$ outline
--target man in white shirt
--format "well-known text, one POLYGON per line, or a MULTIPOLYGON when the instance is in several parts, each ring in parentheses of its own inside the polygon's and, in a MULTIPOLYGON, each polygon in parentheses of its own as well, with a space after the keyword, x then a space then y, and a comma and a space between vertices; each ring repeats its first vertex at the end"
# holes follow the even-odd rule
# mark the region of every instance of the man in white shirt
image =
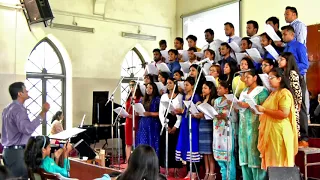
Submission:
POLYGON ((198 62, 197 57, 195 54, 196 51, 197 53, 197 49, 195 47, 191 47, 188 49, 188 53, 189 61, 187 61, 191 64, 197 63, 198 62))
POLYGON ((260 37, 257 33, 259 28, 259 26, 257 22, 253 20, 249 20, 247 23, 246 31, 247 35, 248 36, 252 39, 250 39, 252 43, 252 48, 256 48, 260 53, 262 55, 264 55, 265 52, 262 46, 261 47, 261 42, 259 41, 261 41, 260 37))
POLYGON ((299 20, 298 19, 298 13, 296 8, 294 7, 287 6, 285 12, 284 17, 285 15, 285 21, 291 25, 294 29, 295 33, 295 39, 299 42, 305 45, 306 47, 307 33, 307 29, 306 25, 299 20))
POLYGON ((202 47, 201 51, 203 54, 206 49, 212 49, 215 53, 216 57, 215 55, 215 60, 216 62, 220 60, 221 60, 220 54, 219 52, 219 48, 222 42, 221 40, 214 40, 214 32, 213 30, 209 28, 204 31, 205 36, 205 40, 209 43, 202 47))
POLYGON ((232 23, 228 22, 227 21, 224 25, 224 28, 225 34, 228 38, 228 40, 226 41, 227 43, 236 42, 240 47, 241 39, 241 38, 235 35, 234 25, 232 23))

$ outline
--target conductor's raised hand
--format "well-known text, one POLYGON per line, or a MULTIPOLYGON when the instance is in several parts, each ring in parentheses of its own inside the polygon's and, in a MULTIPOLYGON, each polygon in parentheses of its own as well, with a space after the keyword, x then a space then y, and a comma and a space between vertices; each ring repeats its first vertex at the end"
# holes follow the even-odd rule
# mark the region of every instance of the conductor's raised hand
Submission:
POLYGON ((46 113, 47 112, 48 112, 50 108, 50 104, 46 102, 47 103, 44 103, 42 107, 42 111, 46 113))

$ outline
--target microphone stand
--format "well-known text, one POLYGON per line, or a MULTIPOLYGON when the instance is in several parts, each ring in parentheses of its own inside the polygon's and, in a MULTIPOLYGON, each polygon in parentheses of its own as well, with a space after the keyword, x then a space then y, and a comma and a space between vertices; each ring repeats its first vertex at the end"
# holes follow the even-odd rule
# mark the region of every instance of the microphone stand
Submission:
MULTIPOLYGON (((120 118, 121 112, 122 112, 124 108, 123 109, 123 104, 127 103, 125 101, 121 106, 121 108, 118 115, 117 116, 115 120, 115 122, 113 122, 112 126, 112 130, 114 126, 116 126, 117 132, 117 146, 118 152, 117 150, 118 160, 118 167, 120 171, 120 153, 121 155, 120 148, 120 118)), ((126 98, 127 99, 128 99, 130 94, 129 92, 126 98)), ((113 146, 113 138, 112 140, 112 148, 113 146)), ((113 158, 112 159, 113 161, 113 158)))
MULTIPOLYGON (((121 77, 121 78, 118 83, 116 87, 106 103, 105 106, 107 106, 107 105, 110 101, 112 102, 111 109, 112 109, 111 116, 111 122, 112 126, 111 129, 112 145, 112 153, 114 153, 114 141, 113 143, 114 139, 113 135, 114 131, 113 133, 114 116, 114 110, 113 112, 114 106, 114 95, 120 85, 125 77, 121 77)), ((112 163, 113 161, 113 154, 112 156, 112 163)))
MULTIPOLYGON (((189 167, 190 169, 190 179, 192 179, 192 127, 191 129, 192 121, 192 117, 190 108, 195 94, 196 89, 198 85, 200 78, 201 74, 202 76, 203 68, 203 63, 202 65, 201 63, 202 67, 200 71, 196 80, 196 82, 193 89, 193 92, 191 97, 189 107, 188 105, 187 110, 186 117, 189 116, 189 138, 190 154, 190 161, 189 159, 190 163, 189 167)), ((200 68, 200 63, 199 66, 200 68)))
MULTIPOLYGON (((229 148, 229 138, 233 136, 231 135, 230 137, 229 129, 230 131, 229 121, 231 125, 231 133, 233 133, 233 131, 232 126, 233 122, 231 122, 231 113, 234 106, 234 101, 236 97, 236 92, 237 94, 238 88, 241 80, 241 76, 239 80, 237 83, 236 89, 234 93, 233 91, 233 97, 230 108, 228 113, 226 125, 227 131, 227 172, 226 179, 228 180, 230 179, 229 175, 230 167, 229 168, 231 161, 229 158, 230 157, 229 148)), ((233 76, 233 80, 234 78, 236 74, 236 72, 233 76)), ((240 74, 239 74, 240 76, 242 75, 240 74)))
MULTIPOLYGON (((169 111, 172 101, 176 87, 176 82, 174 82, 174 88, 173 88, 171 96, 169 100, 169 104, 167 109, 166 110, 164 117, 164 125, 161 130, 160 135, 161 136, 163 132, 164 127, 166 130, 166 135, 165 133, 166 137, 165 142, 166 146, 165 153, 165 163, 166 173, 166 177, 168 177, 168 124, 169 120, 167 118, 169 111)), ((169 97, 169 94, 168 95, 169 97)))

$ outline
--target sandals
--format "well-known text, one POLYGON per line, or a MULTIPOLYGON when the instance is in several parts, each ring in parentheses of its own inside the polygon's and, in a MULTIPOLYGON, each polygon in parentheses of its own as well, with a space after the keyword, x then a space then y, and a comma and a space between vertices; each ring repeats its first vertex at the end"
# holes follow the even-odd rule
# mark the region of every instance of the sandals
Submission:
POLYGON ((217 179, 216 178, 216 173, 210 174, 212 173, 208 173, 209 175, 207 179, 209 179, 209 177, 213 176, 214 179, 213 180, 217 179))

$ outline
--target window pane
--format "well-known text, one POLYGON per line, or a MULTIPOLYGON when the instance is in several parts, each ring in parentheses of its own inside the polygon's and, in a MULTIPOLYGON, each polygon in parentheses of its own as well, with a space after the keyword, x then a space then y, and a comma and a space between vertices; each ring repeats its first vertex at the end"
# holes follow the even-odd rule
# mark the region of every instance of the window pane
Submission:
POLYGON ((42 72, 43 67, 44 69, 45 52, 44 42, 42 42, 32 51, 29 57, 28 61, 26 65, 26 71, 29 72, 42 72))
POLYGON ((60 61, 56 53, 52 47, 47 43, 45 43, 45 67, 48 73, 61 74, 62 72, 61 68, 60 61))

